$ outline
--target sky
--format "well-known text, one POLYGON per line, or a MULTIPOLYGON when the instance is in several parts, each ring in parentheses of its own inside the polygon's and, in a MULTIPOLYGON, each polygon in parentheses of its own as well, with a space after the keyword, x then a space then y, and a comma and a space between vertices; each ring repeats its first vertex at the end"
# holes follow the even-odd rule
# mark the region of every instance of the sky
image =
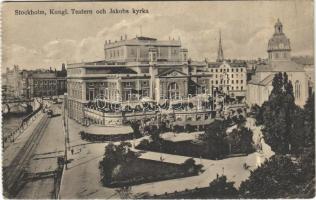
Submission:
POLYGON ((312 1, 294 1, 237 1, 226 2, 222 1, 184 2, 81 2, 18 2, 2 4, 2 69, 9 68, 16 64, 25 69, 50 68, 61 68, 61 63, 68 63, 92 61, 104 59, 104 40, 120 40, 120 36, 126 34, 129 39, 141 34, 143 36, 154 37, 160 40, 176 39, 180 38, 183 47, 188 49, 190 58, 194 60, 202 60, 206 58, 210 61, 216 60, 219 35, 221 29, 223 50, 225 58, 248 59, 265 58, 268 41, 274 33, 274 25, 278 18, 282 22, 284 32, 291 42, 292 55, 314 55, 314 29, 313 10, 314 6, 312 1), (49 9, 69 9, 92 9, 94 13, 90 15, 27 15, 15 15, 15 10, 43 10, 49 13, 49 9), (149 14, 95 14, 96 10, 104 9, 108 11, 110 8, 117 9, 147 9, 149 14))

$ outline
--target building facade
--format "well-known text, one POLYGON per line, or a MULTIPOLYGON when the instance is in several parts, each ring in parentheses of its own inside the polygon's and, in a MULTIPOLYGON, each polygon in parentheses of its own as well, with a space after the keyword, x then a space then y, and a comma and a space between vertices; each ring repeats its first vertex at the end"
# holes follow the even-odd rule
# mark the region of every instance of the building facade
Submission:
MULTIPOLYGON (((102 125, 113 124, 121 124, 123 119, 122 115, 127 116, 128 114, 105 107, 100 109, 100 105, 95 104, 101 98, 107 105, 117 105, 122 109, 129 107, 135 108, 145 102, 149 102, 153 105, 161 105, 167 103, 170 108, 174 105, 180 102, 186 102, 191 103, 195 108, 202 101, 208 101, 206 95, 213 96, 213 91, 223 89, 229 93, 233 93, 237 96, 245 96, 246 84, 246 69, 243 63, 228 62, 223 59, 223 50, 219 51, 222 59, 217 62, 215 67, 212 63, 192 61, 188 58, 188 50, 182 47, 180 39, 163 41, 147 37, 138 37, 128 40, 126 36, 119 41, 112 42, 109 40, 105 42, 104 49, 105 60, 93 62, 68 64, 67 89, 67 105, 69 116, 79 122, 85 124, 88 120, 102 125)), ((200 114, 206 119, 210 113, 209 107, 204 107, 200 114)), ((183 116, 189 115, 188 111, 184 111, 183 116)), ((221 50, 221 38, 218 45, 221 50)))
POLYGON ((67 82, 65 77, 57 77, 56 74, 52 73, 34 73, 30 79, 31 96, 34 97, 49 97, 53 96, 62 95, 66 92, 66 88, 67 82))
POLYGON ((8 67, 5 75, 6 81, 5 79, 6 87, 6 95, 5 93, 6 98, 14 97, 25 98, 29 99, 36 97, 46 97, 58 95, 63 95, 67 90, 67 72, 64 64, 61 71, 53 70, 20 70, 18 66, 15 66, 11 71, 8 67))
POLYGON ((17 65, 14 65, 13 69, 11 69, 7 68, 6 71, 6 81, 5 81, 7 85, 7 97, 16 97, 16 98, 25 96, 26 94, 24 93, 22 79, 22 72, 17 65))
POLYGON ((214 88, 218 88, 223 91, 223 92, 232 96, 234 96, 245 97, 246 93, 247 83, 247 71, 246 64, 245 62, 233 61, 224 61, 221 63, 209 63, 208 68, 208 72, 213 75, 213 79, 211 80, 211 84, 214 88))
POLYGON ((283 27, 282 23, 278 20, 275 25, 275 32, 270 40, 269 39, 267 53, 268 51, 268 63, 264 64, 260 64, 256 66, 255 73, 251 78, 252 79, 248 82, 247 97, 247 101, 249 105, 262 105, 264 101, 267 101, 272 90, 272 81, 276 73, 282 72, 282 73, 286 72, 288 76, 288 79, 292 82, 295 100, 295 103, 300 106, 304 106, 308 97, 308 78, 303 66, 292 61, 291 58, 291 51, 290 40, 286 36, 283 31, 283 27))

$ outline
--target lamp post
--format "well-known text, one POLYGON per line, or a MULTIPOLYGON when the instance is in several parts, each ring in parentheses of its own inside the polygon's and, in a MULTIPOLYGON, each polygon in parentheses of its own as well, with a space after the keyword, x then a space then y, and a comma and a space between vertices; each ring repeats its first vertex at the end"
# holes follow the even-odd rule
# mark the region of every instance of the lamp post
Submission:
POLYGON ((62 103, 64 103, 63 112, 63 125, 65 137, 64 142, 64 150, 65 148, 64 157, 64 161, 66 170, 68 169, 67 162, 67 143, 66 128, 65 113, 65 101, 62 103))
POLYGON ((67 141, 69 144, 68 128, 68 116, 67 119, 65 114, 66 110, 66 95, 64 95, 64 99, 63 104, 64 104, 63 109, 63 123, 65 138, 64 143, 65 153, 64 157, 65 155, 64 164, 65 162, 66 171, 68 168, 67 163, 68 158, 67 153, 68 152, 67 149, 67 141), (67 120, 67 124, 66 122, 67 120))

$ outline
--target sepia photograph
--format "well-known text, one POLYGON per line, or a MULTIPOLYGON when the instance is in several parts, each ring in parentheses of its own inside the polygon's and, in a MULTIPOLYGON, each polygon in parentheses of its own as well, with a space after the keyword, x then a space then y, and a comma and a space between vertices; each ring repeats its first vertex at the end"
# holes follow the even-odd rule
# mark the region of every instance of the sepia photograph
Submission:
POLYGON ((253 1, 85 1, 19 1, 6 1, 1 3, 1 85, 2 195, 4 199, 269 199, 300 199, 315 198, 315 131, 314 0, 253 1))

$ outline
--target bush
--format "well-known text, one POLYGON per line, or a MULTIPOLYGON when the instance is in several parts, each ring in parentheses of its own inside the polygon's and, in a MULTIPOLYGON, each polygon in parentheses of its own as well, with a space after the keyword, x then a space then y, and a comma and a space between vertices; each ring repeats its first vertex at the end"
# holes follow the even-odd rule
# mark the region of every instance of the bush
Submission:
POLYGON ((299 188, 295 187, 302 182, 301 176, 298 170, 298 166, 292 162, 290 158, 285 156, 280 156, 274 155, 270 160, 265 162, 261 166, 251 173, 250 177, 245 181, 241 183, 240 189, 240 193, 241 197, 246 198, 274 198, 289 197, 289 194, 295 194, 299 192, 299 188))
POLYGON ((138 146, 139 148, 143 149, 147 149, 150 144, 150 141, 148 139, 144 139, 142 140, 141 140, 138 146))
POLYGON ((208 193, 212 195, 212 197, 216 198, 227 197, 237 197, 238 192, 236 188, 234 186, 234 182, 227 182, 227 177, 223 175, 220 177, 219 177, 211 182, 209 185, 209 189, 208 193))

